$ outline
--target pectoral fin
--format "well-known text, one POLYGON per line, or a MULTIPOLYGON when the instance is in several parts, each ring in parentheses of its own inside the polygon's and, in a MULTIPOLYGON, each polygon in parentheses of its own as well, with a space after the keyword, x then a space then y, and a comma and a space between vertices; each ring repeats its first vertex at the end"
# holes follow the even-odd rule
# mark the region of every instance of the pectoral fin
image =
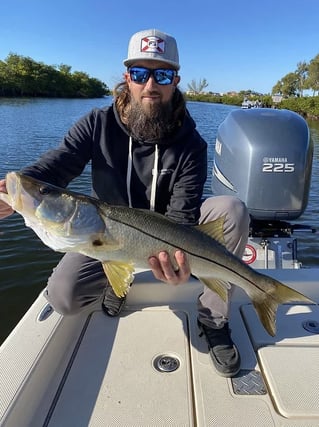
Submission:
POLYGON ((228 302, 228 290, 230 287, 228 283, 221 280, 215 279, 202 278, 198 277, 199 280, 203 283, 210 289, 218 294, 224 302, 228 302))
POLYGON ((117 261, 111 261, 102 263, 103 268, 106 275, 115 293, 118 297, 122 297, 126 295, 134 278, 134 265, 117 261))

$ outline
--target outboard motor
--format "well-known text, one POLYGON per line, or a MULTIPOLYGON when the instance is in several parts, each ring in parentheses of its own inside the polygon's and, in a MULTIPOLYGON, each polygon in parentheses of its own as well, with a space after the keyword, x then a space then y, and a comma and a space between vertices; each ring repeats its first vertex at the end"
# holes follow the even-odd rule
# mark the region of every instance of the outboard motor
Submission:
POLYGON ((255 268, 299 268, 300 264, 297 259, 297 240, 292 238, 293 231, 301 230, 313 230, 306 226, 291 225, 289 221, 299 218, 307 207, 311 177, 313 150, 313 146, 308 126, 305 120, 299 115, 291 111, 262 108, 254 109, 236 109, 229 114, 219 127, 216 140, 212 182, 212 190, 215 195, 233 195, 244 201, 251 216, 250 235, 243 260, 255 268))

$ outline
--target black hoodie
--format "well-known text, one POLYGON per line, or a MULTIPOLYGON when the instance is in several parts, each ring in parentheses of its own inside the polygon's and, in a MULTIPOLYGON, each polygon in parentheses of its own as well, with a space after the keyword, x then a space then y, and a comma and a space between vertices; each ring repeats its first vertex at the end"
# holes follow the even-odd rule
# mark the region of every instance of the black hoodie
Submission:
POLYGON ((113 205, 129 205, 128 191, 130 194, 132 207, 150 209, 151 188, 153 176, 155 149, 158 148, 158 175, 156 185, 155 210, 168 216, 178 222, 192 226, 198 222, 201 199, 207 171, 207 145, 196 130, 194 121, 187 112, 181 126, 173 136, 163 141, 140 142, 132 140, 132 170, 130 176, 130 185, 127 184, 127 175, 129 152, 129 134, 117 116, 115 106, 100 109, 95 109, 78 121, 69 131, 58 148, 47 152, 34 164, 25 168, 20 172, 60 187, 66 187, 71 180, 80 175, 87 164, 91 161, 93 196, 113 205))

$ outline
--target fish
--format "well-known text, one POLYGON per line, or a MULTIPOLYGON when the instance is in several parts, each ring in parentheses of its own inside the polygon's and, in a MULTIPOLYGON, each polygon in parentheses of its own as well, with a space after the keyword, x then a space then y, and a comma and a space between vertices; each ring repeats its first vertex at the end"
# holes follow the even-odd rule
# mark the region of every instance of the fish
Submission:
POLYGON ((7 193, 0 193, 0 199, 10 205, 12 209, 23 216, 26 226, 31 227, 43 243, 55 251, 80 253, 100 261, 109 282, 118 297, 126 295, 137 271, 150 270, 148 262, 149 257, 156 256, 162 251, 166 251, 169 255, 174 267, 177 268, 174 255, 177 250, 183 251, 186 255, 190 266, 191 274, 226 301, 230 282, 242 288, 249 297, 265 330, 273 337, 276 333, 276 314, 278 306, 283 303, 296 302, 314 303, 311 299, 271 277, 256 271, 226 249, 223 234, 224 217, 211 222, 195 226, 182 225, 163 215, 152 211, 121 206, 110 205, 93 197, 67 190, 17 172, 9 172, 6 176, 7 193))

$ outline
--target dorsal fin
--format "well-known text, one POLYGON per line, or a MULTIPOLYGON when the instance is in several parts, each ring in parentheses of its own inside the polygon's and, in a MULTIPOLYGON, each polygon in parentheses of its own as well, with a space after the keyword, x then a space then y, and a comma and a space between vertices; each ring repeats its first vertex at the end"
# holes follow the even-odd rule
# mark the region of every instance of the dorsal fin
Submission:
POLYGON ((204 278, 198 277, 199 280, 203 283, 210 289, 218 294, 224 302, 228 302, 228 290, 230 287, 227 282, 226 282, 222 280, 211 278, 204 278))
POLYGON ((225 246, 224 232, 224 228, 225 216, 223 216, 213 221, 195 226, 195 228, 214 239, 224 246, 225 246))

